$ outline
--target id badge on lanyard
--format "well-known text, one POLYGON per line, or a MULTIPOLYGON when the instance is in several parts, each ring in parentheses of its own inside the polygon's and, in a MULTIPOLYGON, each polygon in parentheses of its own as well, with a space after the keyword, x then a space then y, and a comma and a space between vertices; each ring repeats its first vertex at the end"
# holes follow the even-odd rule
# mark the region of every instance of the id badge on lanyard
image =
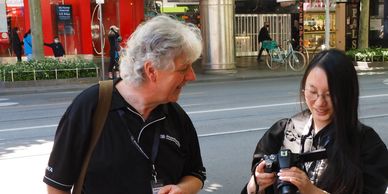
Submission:
POLYGON ((151 179, 151 183, 152 193, 154 194, 158 194, 158 193, 164 185, 162 181, 163 180, 156 180, 158 181, 152 180, 151 179))
POLYGON ((135 146, 140 153, 151 162, 152 168, 152 175, 151 186, 152 192, 153 194, 157 194, 161 189, 164 185, 162 179, 158 179, 157 174, 157 172, 155 166, 156 157, 158 152, 160 141, 160 128, 157 128, 155 132, 153 144, 152 149, 151 158, 147 155, 136 141, 127 124, 123 116, 125 114, 123 110, 119 110, 120 117, 122 121, 125 125, 128 130, 128 132, 130 136, 131 141, 135 146))

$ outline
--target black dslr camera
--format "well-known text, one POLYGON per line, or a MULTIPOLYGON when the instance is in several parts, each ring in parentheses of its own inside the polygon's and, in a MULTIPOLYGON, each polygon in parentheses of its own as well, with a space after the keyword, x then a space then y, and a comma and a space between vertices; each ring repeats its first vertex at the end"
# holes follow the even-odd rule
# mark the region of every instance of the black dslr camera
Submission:
MULTIPOLYGON (((324 149, 314 151, 306 153, 301 154, 297 154, 293 153, 288 149, 281 149, 278 154, 264 155, 265 165, 265 172, 268 173, 277 172, 281 169, 290 168, 294 166, 298 167, 302 169, 301 166, 304 162, 306 162, 323 159, 327 158, 326 150, 324 149)), ((289 182, 278 180, 277 184, 277 188, 280 194, 295 194, 298 188, 289 182)))

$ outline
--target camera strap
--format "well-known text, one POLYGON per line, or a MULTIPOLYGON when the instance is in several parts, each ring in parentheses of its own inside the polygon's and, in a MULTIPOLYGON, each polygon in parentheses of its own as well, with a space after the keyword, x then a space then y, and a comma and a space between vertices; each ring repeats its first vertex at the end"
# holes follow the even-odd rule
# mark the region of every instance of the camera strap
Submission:
POLYGON ((300 155, 300 161, 303 162, 307 162, 319 160, 328 158, 327 157, 327 154, 326 149, 318 149, 320 150, 316 150, 309 152, 304 153, 300 155))

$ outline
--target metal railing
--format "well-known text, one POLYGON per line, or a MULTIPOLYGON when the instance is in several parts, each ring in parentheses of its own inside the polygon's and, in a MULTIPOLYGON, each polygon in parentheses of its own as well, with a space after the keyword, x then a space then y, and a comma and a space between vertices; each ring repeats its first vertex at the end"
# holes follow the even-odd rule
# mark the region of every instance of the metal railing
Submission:
POLYGON ((7 71, 3 70, 1 73, 1 81, 7 82, 6 81, 14 82, 20 80, 15 78, 17 77, 22 76, 32 76, 31 79, 20 79, 24 81, 31 80, 35 80, 33 81, 39 80, 62 79, 75 78, 77 79, 87 77, 99 77, 100 73, 99 74, 100 68, 98 67, 94 67, 96 68, 85 68, 65 69, 43 70, 35 70, 35 69, 31 71, 16 71, 16 72, 12 70, 11 71, 7 71), (95 71, 95 76, 83 76, 83 72, 87 72, 91 73, 91 70, 95 71), (75 75, 72 77, 68 74, 65 76, 61 76, 61 72, 70 72, 70 75, 75 75))
POLYGON ((258 54, 260 47, 258 40, 258 35, 261 28, 264 24, 264 21, 268 21, 270 25, 269 29, 269 33, 272 39, 279 43, 282 43, 287 40, 291 38, 291 14, 235 14, 235 32, 236 52, 236 56, 253 56, 258 54))

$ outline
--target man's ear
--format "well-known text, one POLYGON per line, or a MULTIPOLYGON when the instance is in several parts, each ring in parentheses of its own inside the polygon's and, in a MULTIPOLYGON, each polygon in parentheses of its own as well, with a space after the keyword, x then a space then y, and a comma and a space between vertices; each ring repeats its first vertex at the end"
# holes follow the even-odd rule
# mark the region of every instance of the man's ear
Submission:
POLYGON ((149 81, 150 80, 152 82, 156 81, 157 73, 156 69, 155 68, 152 63, 153 62, 147 61, 144 65, 144 69, 145 75, 149 81))

